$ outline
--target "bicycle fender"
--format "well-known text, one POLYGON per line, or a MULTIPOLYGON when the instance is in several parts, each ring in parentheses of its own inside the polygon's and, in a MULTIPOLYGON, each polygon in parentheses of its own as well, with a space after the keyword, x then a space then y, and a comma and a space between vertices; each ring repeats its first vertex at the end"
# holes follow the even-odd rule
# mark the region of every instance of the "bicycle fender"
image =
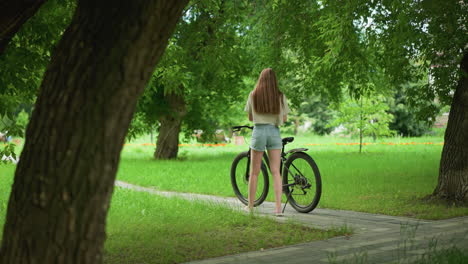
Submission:
POLYGON ((285 154, 288 154, 298 152, 304 152, 308 150, 307 148, 294 148, 296 149, 292 149, 286 152, 285 154))

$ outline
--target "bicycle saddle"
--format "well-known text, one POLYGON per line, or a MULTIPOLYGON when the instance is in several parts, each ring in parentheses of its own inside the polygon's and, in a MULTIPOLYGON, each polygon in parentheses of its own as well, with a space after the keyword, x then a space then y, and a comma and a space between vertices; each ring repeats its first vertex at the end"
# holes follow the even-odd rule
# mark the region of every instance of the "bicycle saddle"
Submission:
POLYGON ((287 137, 282 139, 283 145, 285 145, 286 144, 294 141, 294 137, 287 137))

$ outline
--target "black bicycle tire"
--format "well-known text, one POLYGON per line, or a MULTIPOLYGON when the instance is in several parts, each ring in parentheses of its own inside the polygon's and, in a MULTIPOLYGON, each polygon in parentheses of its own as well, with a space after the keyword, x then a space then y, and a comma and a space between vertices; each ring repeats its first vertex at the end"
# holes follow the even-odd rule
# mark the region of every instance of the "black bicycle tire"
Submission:
MULTIPOLYGON (((244 197, 240 191, 238 185, 236 181, 236 172, 237 166, 242 159, 244 158, 248 158, 248 152, 246 151, 238 154, 233 161, 231 166, 231 170, 230 174, 231 178, 231 184, 234 192, 237 197, 243 204, 247 205, 248 203, 248 197, 244 197)), ((254 201, 254 206, 258 206, 262 204, 265 200, 268 194, 269 186, 268 171, 262 160, 261 170, 261 174, 263 175, 264 182, 264 186, 261 194, 259 198, 254 201)))
MULTIPOLYGON (((314 173, 315 182, 316 190, 314 197, 310 204, 306 206, 301 206, 297 204, 293 197, 290 197, 289 201, 292 207, 297 211, 303 213, 308 213, 315 209, 319 202, 321 197, 322 188, 322 184, 320 172, 317 165, 310 155, 303 152, 297 152, 290 155, 284 163, 283 174, 282 176, 284 185, 288 184, 288 170, 292 162, 297 159, 304 159, 311 166, 314 173)), ((288 198, 290 192, 290 188, 286 187, 285 186, 284 191, 288 198)))

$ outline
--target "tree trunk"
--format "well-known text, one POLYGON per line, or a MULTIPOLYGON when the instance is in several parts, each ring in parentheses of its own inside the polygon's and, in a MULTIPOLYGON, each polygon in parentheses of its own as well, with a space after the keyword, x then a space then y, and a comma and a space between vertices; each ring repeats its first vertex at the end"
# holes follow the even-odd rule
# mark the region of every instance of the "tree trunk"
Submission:
POLYGON ((105 222, 113 188, 119 159, 125 136, 139 96, 142 92, 165 48, 168 40, 187 1, 154 0, 138 1, 106 1, 80 0, 72 21, 58 45, 43 80, 32 117, 26 132, 26 141, 16 171, 9 202, 0 253, 0 263, 101 263, 105 238, 105 222))
POLYGON ((444 144, 440 164, 438 184, 433 194, 433 196, 447 200, 451 202, 464 203, 468 203, 468 52, 465 53, 461 63, 461 77, 457 86, 452 103, 444 139, 444 144))
POLYGON ((153 144, 153 136, 154 138, 153 133, 153 127, 151 127, 150 132, 150 143, 153 144))
POLYGON ((299 120, 299 116, 296 116, 294 120, 294 135, 297 135, 299 128, 300 123, 299 120))
POLYGON ((177 158, 179 141, 179 136, 181 128, 182 120, 186 113, 186 109, 184 99, 182 94, 171 93, 164 96, 166 101, 168 102, 169 109, 167 114, 161 116, 160 121, 160 128, 155 151, 154 156, 155 159, 173 159, 177 158))
POLYGON ((46 0, 3 0, 0 4, 0 55, 3 53, 7 46, 10 41, 15 34, 27 20, 35 14, 39 8, 46 0))
POLYGON ((359 146, 359 153, 362 153, 363 139, 363 132, 361 127, 359 130, 359 139, 360 139, 359 143, 360 141, 359 146))
POLYGON ((364 124, 363 111, 363 107, 362 96, 360 99, 360 120, 359 137, 360 141, 359 146, 359 151, 360 155, 362 153, 363 139, 363 132, 364 124))

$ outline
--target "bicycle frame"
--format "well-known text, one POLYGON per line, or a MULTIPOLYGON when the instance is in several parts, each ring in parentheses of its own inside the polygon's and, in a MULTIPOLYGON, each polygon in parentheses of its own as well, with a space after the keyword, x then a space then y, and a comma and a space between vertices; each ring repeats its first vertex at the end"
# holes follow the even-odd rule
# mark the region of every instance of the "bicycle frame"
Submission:
MULTIPOLYGON (((305 151, 309 150, 306 148, 297 148, 291 149, 285 152, 285 145, 294 141, 294 137, 282 138, 282 145, 280 157, 280 174, 282 178, 282 192, 286 194, 286 201, 283 208, 283 213, 289 201, 298 212, 309 212, 314 209, 318 202, 315 197, 314 200, 315 204, 310 204, 311 207, 304 210, 298 208, 297 202, 293 196, 293 192, 296 191, 295 195, 306 195, 309 193, 311 185, 307 175, 307 178, 300 167, 292 161, 298 159, 305 159, 308 163, 307 167, 311 166, 314 171, 313 173, 319 185, 318 194, 316 190, 315 195, 320 195, 321 187, 320 175, 317 166, 309 155, 305 151), (294 153, 302 153, 293 157, 289 156, 294 153)), ((266 150, 262 156, 261 171, 267 184, 269 181, 269 172, 271 175, 270 159, 266 150)), ((247 153, 243 152, 240 157, 247 157, 247 165, 245 169, 244 180, 246 184, 249 180, 250 176, 251 156, 251 149, 249 146, 247 153)), ((232 127, 234 132, 240 131, 243 128, 253 129, 253 127, 247 126, 232 127)), ((239 194, 237 189, 235 189, 238 196, 244 203, 245 197, 241 194, 239 194)), ((232 175, 232 169, 231 171, 231 178, 234 188, 238 188, 232 175)), ((267 189, 262 193, 263 201, 265 199, 268 189, 267 189)), ((240 159, 236 158, 237 162, 240 159)))
MULTIPOLYGON (((292 149, 284 153, 284 149, 286 144, 283 144, 282 151, 281 150, 280 168, 280 172, 284 171, 283 170, 283 166, 287 159, 287 155, 297 152, 303 152, 309 150, 305 148, 298 148, 292 149)), ((247 156, 248 157, 246 170, 245 174, 246 180, 249 180, 250 174, 251 153, 251 149, 250 147, 247 156)), ((267 167, 269 172, 271 173, 270 163, 269 162, 269 158, 267 152, 265 151, 262 158, 266 164, 266 168, 267 167)), ((294 189, 292 191, 287 194, 286 201, 282 210, 283 214, 284 212, 286 207, 293 193, 294 189)), ((288 184, 282 184, 283 192, 285 192, 285 188, 296 185, 295 181, 294 183, 288 184)), ((298 168, 293 164, 291 164, 294 169, 301 174, 302 174, 298 168)), ((292 172, 288 168, 288 174, 292 172)), ((261 166, 264 166, 263 161, 261 166)))
MULTIPOLYGON (((280 163, 280 172, 284 171, 283 170, 283 166, 286 160, 287 160, 287 156, 293 153, 298 152, 304 152, 308 150, 307 148, 298 148, 292 149, 286 152, 284 150, 287 143, 283 143, 281 154, 280 163)), ((246 170, 246 179, 248 180, 250 176, 250 172, 251 154, 251 149, 250 146, 247 155, 248 158, 246 170)), ((269 159, 267 152, 268 151, 264 151, 263 158, 262 156, 263 161, 261 166, 265 163, 268 170, 271 174, 271 171, 269 159)), ((292 165, 297 171, 300 171, 295 167, 293 163, 292 165)), ((285 187, 285 185, 282 186, 285 187)))

